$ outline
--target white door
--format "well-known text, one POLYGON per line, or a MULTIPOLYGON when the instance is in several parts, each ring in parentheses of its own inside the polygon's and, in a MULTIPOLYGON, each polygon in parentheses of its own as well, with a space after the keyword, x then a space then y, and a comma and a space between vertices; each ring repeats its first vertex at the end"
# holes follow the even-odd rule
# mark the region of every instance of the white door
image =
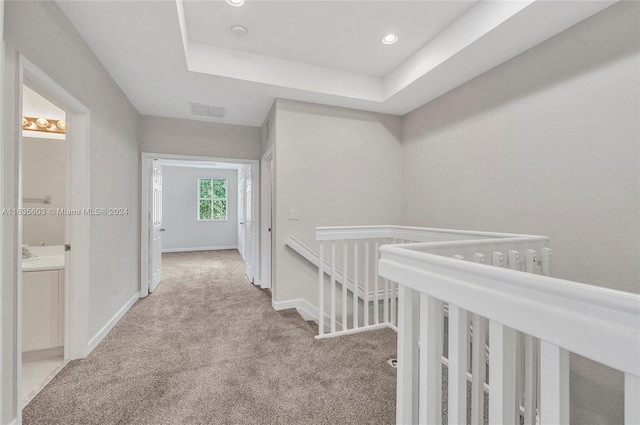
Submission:
POLYGON ((151 281, 149 287, 149 292, 153 292, 162 279, 162 267, 161 263, 162 241, 161 237, 162 233, 165 229, 162 226, 162 173, 161 168, 154 160, 152 174, 152 183, 150 217, 151 221, 150 254, 150 259, 151 281))
POLYGON ((245 236, 244 240, 245 262, 245 272, 250 282, 254 281, 255 260, 254 257, 254 220, 252 196, 253 172, 253 166, 249 166, 244 179, 245 180, 244 209, 244 226, 245 236))
POLYGON ((246 190, 245 185, 245 176, 242 174, 238 187, 238 250, 240 253, 243 260, 246 260, 245 245, 245 198, 244 194, 246 190))
POLYGON ((261 229, 263 240, 260 261, 262 270, 261 275, 261 288, 271 288, 271 273, 272 229, 272 173, 273 161, 269 159, 262 162, 262 181, 263 189, 261 201, 262 203, 262 220, 261 229))

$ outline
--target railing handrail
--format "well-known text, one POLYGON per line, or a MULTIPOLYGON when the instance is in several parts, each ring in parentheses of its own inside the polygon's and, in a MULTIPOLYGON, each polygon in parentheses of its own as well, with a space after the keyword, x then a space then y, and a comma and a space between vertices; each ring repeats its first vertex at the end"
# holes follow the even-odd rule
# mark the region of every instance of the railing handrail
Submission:
MULTIPOLYGON (((285 245, 292 249, 316 267, 319 267, 320 262, 318 253, 311 248, 295 236, 289 236, 285 243, 285 245)), ((341 268, 336 266, 336 280, 340 285, 345 284, 345 280, 341 268)), ((346 280, 346 284, 349 291, 353 293, 355 289, 353 280, 347 276, 346 280)), ((331 273, 331 263, 325 259, 324 262, 323 272, 328 275, 331 273)), ((365 291, 362 286, 357 285, 357 294, 360 299, 365 299, 364 293, 365 291)), ((369 295, 373 297, 374 291, 369 291, 369 295)))
POLYGON ((555 344, 569 351, 635 376, 640 375, 640 295, 575 282, 459 260, 395 245, 381 247, 380 275, 418 291, 473 312, 507 326, 555 344))
MULTIPOLYGON (((292 249, 316 267, 320 267, 320 261, 318 253, 311 248, 295 236, 289 236, 285 243, 285 245, 292 249)), ((323 262, 323 272, 327 274, 331 273, 331 264, 326 258, 323 262)), ((340 284, 344 284, 344 277, 341 270, 336 267, 336 279, 340 284)), ((353 284, 352 280, 347 277, 346 282, 351 287, 348 289, 352 290, 353 284)))
POLYGON ((495 239, 521 237, 528 238, 537 238, 548 240, 546 237, 529 235, 463 230, 419 227, 392 225, 370 225, 366 226, 342 226, 316 227, 316 237, 317 241, 334 240, 371 239, 393 238, 402 239, 409 239, 417 237, 417 240, 421 240, 420 236, 424 236, 438 234, 455 237, 457 241, 463 240, 467 237, 481 238, 490 238, 495 239))

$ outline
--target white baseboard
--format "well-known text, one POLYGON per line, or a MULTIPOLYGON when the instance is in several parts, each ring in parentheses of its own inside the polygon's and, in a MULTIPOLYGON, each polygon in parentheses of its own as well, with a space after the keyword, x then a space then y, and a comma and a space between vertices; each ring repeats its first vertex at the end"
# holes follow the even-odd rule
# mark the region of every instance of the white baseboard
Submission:
MULTIPOLYGON (((306 321, 312 320, 318 323, 318 317, 319 315, 317 307, 316 307, 303 298, 284 301, 279 301, 272 300, 272 306, 276 311, 295 308, 303 319, 306 321)), ((324 315, 324 320, 325 326, 330 326, 330 317, 326 312, 324 315)), ((341 327, 341 322, 336 321, 337 326, 341 327)))
POLYGON ((59 347, 37 350, 22 352, 22 360, 23 362, 36 360, 43 359, 60 356, 64 356, 64 347, 61 346, 59 347))
POLYGON ((89 340, 86 355, 90 354, 95 348, 104 338, 111 330, 115 325, 124 315, 135 303, 140 297, 140 292, 137 292, 133 297, 122 306, 120 310, 108 321, 98 333, 89 340))
POLYGON ((313 320, 317 320, 318 314, 317 308, 304 299, 300 298, 300 299, 289 300, 283 301, 277 301, 272 299, 272 307, 277 311, 294 308, 304 310, 313 316, 313 320))
POLYGON ((238 249, 237 244, 232 246, 222 246, 202 247, 198 247, 176 248, 170 248, 162 249, 161 253, 182 252, 207 251, 220 250, 238 249))

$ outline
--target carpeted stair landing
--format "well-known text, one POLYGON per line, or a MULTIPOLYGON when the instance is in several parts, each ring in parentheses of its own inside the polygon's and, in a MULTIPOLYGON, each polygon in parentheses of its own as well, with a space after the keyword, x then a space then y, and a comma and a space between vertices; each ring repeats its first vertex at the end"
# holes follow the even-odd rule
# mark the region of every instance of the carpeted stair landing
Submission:
POLYGON ((283 424, 391 424, 395 422, 395 371, 386 362, 396 356, 396 333, 386 329, 332 339, 315 340, 313 328, 293 310, 277 312, 272 309, 270 294, 246 282, 242 260, 236 250, 163 254, 163 281, 153 294, 138 301, 88 358, 69 363, 23 411, 23 424, 283 424))

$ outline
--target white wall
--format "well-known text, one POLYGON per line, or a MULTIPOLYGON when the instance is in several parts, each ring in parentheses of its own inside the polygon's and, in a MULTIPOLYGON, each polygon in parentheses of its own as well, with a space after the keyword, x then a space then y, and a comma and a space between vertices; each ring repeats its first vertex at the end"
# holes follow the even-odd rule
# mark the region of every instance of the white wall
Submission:
MULTIPOLYGON (((92 207, 114 207, 129 208, 127 216, 90 218, 90 275, 87 311, 89 315, 87 340, 91 338, 139 291, 139 179, 138 115, 136 111, 54 2, 31 2, 11 1, 5 3, 4 37, 6 44, 4 98, 5 127, 3 133, 3 200, 5 208, 17 205, 17 148, 15 144, 20 112, 14 89, 19 86, 16 73, 17 52, 22 52, 26 57, 90 110, 89 144, 90 148, 91 186, 90 201, 92 207)), ((16 417, 17 395, 14 389, 17 361, 14 357, 17 335, 9 329, 15 329, 17 317, 16 304, 16 269, 3 270, 3 290, 2 403, 3 409, 1 421, 6 424, 16 417)), ((17 219, 3 217, 3 253, 15 251, 12 247, 17 241, 17 219)), ((15 254, 3 255, 3 266, 12 262, 15 254)))
POLYGON ((303 298, 317 305, 317 273, 283 245, 291 234, 312 247, 316 247, 315 228, 319 226, 398 223, 402 217, 401 119, 392 116, 296 102, 277 100, 276 105, 275 152, 275 238, 274 253, 275 275, 272 287, 274 301, 279 302, 303 298), (298 209, 300 220, 288 220, 289 209, 298 209))
POLYGON ((228 249, 237 247, 238 203, 237 199, 238 189, 238 170, 231 170, 168 166, 164 165, 162 169, 163 177, 163 226, 166 230, 162 236, 162 252, 213 249, 228 249), (227 179, 228 187, 228 221, 197 221, 198 194, 197 183, 198 178, 220 178, 227 179))
POLYGON ((141 121, 140 140, 140 148, 142 152, 204 156, 225 158, 260 159, 260 128, 225 124, 148 116, 143 116, 141 121))
MULTIPOLYGON (((640 75, 639 62, 639 3, 621 2, 415 111, 405 117, 403 161, 405 195, 404 224, 410 225, 549 235, 554 253, 554 276, 627 291, 639 292, 640 245, 639 158, 640 75)), ((578 361, 572 371, 572 419, 574 423, 607 424, 621 423, 620 376, 578 361)))
MULTIPOLYGON (((23 172, 22 176, 23 194, 24 198, 41 198, 45 195, 51 196, 51 204, 33 203, 23 203, 24 207, 33 208, 65 208, 66 203, 67 142, 63 140, 36 138, 23 138, 23 172)), ((50 245, 63 245, 65 241, 65 216, 61 214, 46 214, 44 215, 27 215, 23 217, 23 243, 32 246, 45 244, 50 245)))
POLYGON ((275 138, 276 118, 275 109, 276 111, 276 102, 274 102, 267 115, 263 124, 260 129, 260 135, 261 155, 264 155, 271 146, 273 146, 275 138))

